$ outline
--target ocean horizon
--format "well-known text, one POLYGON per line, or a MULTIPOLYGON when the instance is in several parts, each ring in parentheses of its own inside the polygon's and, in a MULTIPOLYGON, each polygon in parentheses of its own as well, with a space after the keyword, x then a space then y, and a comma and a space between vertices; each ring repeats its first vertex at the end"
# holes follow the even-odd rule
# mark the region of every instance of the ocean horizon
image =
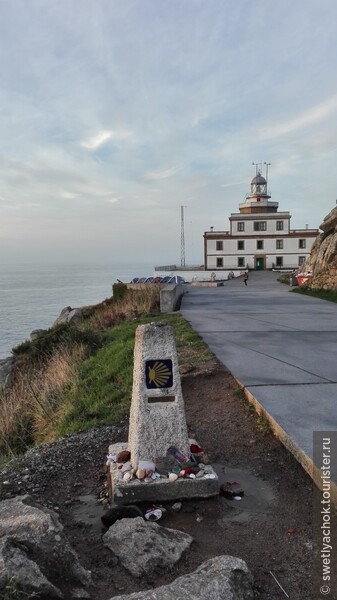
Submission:
POLYGON ((41 264, 35 263, 25 264, 0 264, 0 359, 10 356, 12 348, 30 338, 30 333, 35 329, 48 329, 59 315, 62 309, 67 306, 74 308, 101 302, 112 295, 112 285, 119 280, 127 283, 134 277, 151 276, 154 272, 154 265, 148 263, 112 264, 41 264))

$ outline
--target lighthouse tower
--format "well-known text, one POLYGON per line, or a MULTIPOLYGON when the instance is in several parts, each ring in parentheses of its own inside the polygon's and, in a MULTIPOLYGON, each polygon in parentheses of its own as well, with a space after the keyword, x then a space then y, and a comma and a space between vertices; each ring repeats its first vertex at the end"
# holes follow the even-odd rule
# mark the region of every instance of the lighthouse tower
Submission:
POLYGON ((244 203, 239 204, 239 210, 241 214, 264 213, 275 213, 278 209, 278 202, 270 202, 271 195, 268 190, 267 178, 263 176, 260 169, 257 169, 255 177, 251 180, 251 193, 246 195, 246 199, 244 203))

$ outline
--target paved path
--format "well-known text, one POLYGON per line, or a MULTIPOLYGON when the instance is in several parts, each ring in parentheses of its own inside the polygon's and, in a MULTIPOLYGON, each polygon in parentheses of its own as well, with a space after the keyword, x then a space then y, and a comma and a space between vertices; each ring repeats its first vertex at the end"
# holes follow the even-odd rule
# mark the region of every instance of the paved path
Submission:
POLYGON ((336 457, 333 466, 333 478, 337 484, 337 304, 289 292, 289 287, 277 282, 277 274, 270 272, 252 272, 245 287, 242 277, 226 282, 223 287, 213 288, 189 287, 182 301, 181 312, 205 341, 218 358, 268 413, 282 432, 281 438, 308 470, 313 453, 313 431, 334 431, 336 457))

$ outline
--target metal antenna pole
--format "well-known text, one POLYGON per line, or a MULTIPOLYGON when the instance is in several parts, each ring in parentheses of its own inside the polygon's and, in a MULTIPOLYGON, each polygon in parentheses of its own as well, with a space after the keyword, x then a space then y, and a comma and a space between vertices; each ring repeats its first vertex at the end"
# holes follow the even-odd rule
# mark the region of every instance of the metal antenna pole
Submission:
POLYGON ((185 206, 181 205, 181 266, 184 267, 185 267, 185 243, 184 224, 184 207, 185 206))
POLYGON ((268 167, 271 166, 271 163, 264 162, 264 163, 266 166, 266 179, 268 185, 268 167))

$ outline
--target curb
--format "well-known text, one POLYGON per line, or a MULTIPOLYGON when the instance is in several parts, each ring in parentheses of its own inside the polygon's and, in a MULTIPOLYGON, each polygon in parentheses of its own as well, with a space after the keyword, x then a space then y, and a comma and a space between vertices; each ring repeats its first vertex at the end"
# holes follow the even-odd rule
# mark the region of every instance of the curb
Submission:
MULTIPOLYGON (((253 395, 235 376, 234 378, 242 389, 246 398, 255 408, 258 415, 262 415, 268 422, 274 434, 301 465, 311 478, 320 491, 322 488, 322 478, 320 469, 314 464, 313 459, 304 452, 284 430, 253 395)), ((332 479, 330 482, 330 494, 332 503, 337 509, 337 485, 332 479)))

